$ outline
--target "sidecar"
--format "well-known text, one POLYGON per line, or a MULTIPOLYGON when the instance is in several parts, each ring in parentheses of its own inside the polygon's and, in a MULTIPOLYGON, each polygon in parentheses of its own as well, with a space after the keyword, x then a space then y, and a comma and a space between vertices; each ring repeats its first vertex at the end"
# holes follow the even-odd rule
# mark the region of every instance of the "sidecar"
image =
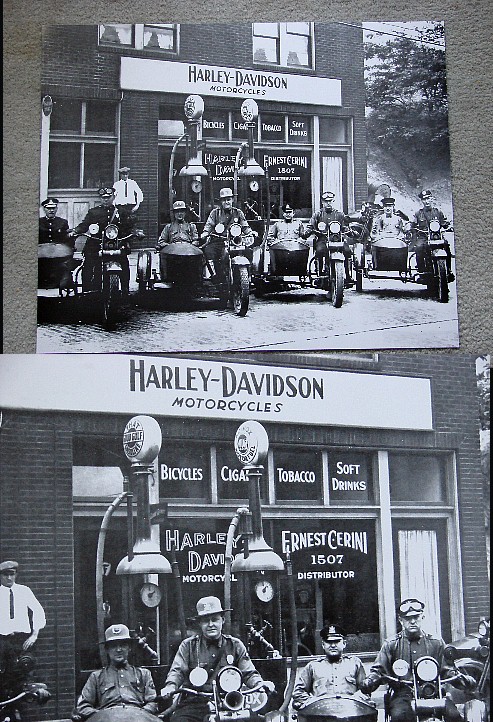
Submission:
POLYGON ((63 243, 43 243, 38 245, 38 296, 56 297, 73 292, 77 292, 77 286, 72 272, 78 267, 80 261, 74 259, 74 249, 68 245, 63 243))
POLYGON ((408 243, 402 238, 391 236, 384 236, 364 243, 360 241, 356 242, 353 247, 353 265, 356 272, 356 291, 362 291, 363 285, 363 278, 374 279, 400 280, 404 282, 416 280, 417 269, 412 267, 412 262, 415 257, 415 253, 410 253, 408 243))
POLYGON ((312 278, 316 276, 314 261, 310 246, 301 240, 281 240, 268 244, 265 240, 263 244, 254 250, 252 268, 252 280, 255 296, 261 296, 266 293, 289 290, 294 284, 303 287, 308 287, 312 285, 312 278))
POLYGON ((298 711, 298 718, 300 722, 376 722, 378 715, 376 708, 371 704, 365 702, 350 695, 338 695, 336 696, 327 694, 321 696, 298 711))
POLYGON ((92 722, 156 722, 157 717, 154 715, 144 710, 132 705, 128 705, 124 707, 122 706, 112 707, 98 711, 94 714, 91 717, 92 722))

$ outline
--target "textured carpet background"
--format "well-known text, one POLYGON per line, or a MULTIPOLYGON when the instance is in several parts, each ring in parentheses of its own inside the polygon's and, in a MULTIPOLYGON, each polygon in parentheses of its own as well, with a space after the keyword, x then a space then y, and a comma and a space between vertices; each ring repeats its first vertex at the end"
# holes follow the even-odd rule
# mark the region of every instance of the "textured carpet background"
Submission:
POLYGON ((4 353, 34 353, 36 340, 36 311, 37 239, 39 167, 41 26, 45 24, 94 24, 102 21, 135 22, 219 22, 312 20, 325 21, 387 21, 444 20, 446 24, 447 62, 450 111, 449 117, 454 201, 461 350, 473 353, 491 353, 493 349, 492 313, 493 211, 492 115, 493 35, 493 4, 488 0, 465 3, 459 0, 432 1, 347 0, 324 4, 310 0, 289 1, 251 0, 246 4, 235 0, 194 1, 112 0, 96 2, 92 0, 4 0, 4 247, 3 293, 4 311, 4 353))

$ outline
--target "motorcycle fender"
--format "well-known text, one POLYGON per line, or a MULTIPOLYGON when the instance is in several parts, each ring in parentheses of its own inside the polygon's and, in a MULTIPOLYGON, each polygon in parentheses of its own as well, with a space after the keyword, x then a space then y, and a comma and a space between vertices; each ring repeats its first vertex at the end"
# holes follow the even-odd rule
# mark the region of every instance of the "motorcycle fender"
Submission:
POLYGON ((484 701, 476 699, 472 699, 465 703, 463 713, 463 717, 466 722, 486 722, 487 718, 487 714, 486 705, 484 701))
POLYGON ((440 249, 432 249, 431 252, 433 258, 442 258, 446 259, 447 255, 446 251, 442 248, 438 248, 440 249))
POLYGON ((359 266, 362 267, 364 266, 364 247, 362 243, 356 243, 354 247, 354 254, 359 266))
POLYGON ((252 264, 252 269, 255 274, 261 273, 262 257, 261 252, 261 248, 258 246, 253 249, 252 264))
POLYGON ((246 257, 242 256, 236 256, 232 258, 231 259, 231 264, 233 267, 236 266, 250 266, 250 262, 246 257))
POLYGON ((331 253, 331 260, 333 261, 337 261, 344 262, 344 254, 341 252, 335 252, 331 253))
POLYGON ((121 264, 117 261, 113 260, 109 261, 104 262, 104 271, 105 273, 116 272, 121 272, 122 268, 121 264))

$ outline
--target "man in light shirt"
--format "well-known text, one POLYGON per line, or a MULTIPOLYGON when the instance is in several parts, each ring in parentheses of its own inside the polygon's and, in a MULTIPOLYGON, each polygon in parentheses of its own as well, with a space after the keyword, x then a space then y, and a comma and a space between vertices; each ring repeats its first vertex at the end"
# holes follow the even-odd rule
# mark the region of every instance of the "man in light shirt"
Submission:
POLYGON ((23 652, 31 650, 38 637, 39 631, 45 627, 46 620, 43 608, 29 587, 16 583, 17 570, 19 566, 17 562, 8 560, 0 563, 0 671, 4 671, 23 652), (30 622, 30 612, 33 618, 30 622))
POLYGON ((137 182, 129 177, 130 168, 127 166, 123 166, 118 170, 120 179, 114 183, 113 187, 115 191, 115 204, 120 211, 123 207, 127 212, 135 214, 143 200, 143 194, 137 182))

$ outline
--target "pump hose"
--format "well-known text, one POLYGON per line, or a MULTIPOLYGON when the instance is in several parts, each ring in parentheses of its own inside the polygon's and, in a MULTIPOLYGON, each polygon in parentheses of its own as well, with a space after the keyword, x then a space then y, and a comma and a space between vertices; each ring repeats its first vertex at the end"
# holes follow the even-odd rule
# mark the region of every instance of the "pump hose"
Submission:
POLYGON ((246 507, 241 507, 237 509, 230 523, 227 534, 225 554, 224 596, 225 616, 225 624, 227 633, 230 633, 231 619, 231 613, 229 610, 231 606, 231 574, 232 554, 234 535, 239 524, 241 515, 249 513, 249 509, 246 507))
POLYGON ((108 508, 103 518, 100 529, 97 543, 96 562, 96 598, 97 620, 98 642, 100 656, 103 668, 107 663, 104 645, 105 641, 103 598, 103 564, 105 541, 106 535, 112 515, 121 503, 127 496, 129 492, 122 492, 111 504, 108 508))
POLYGON ((291 618, 291 629, 292 647, 291 654, 290 675, 283 702, 279 709, 279 713, 283 714, 287 711, 295 685, 298 662, 298 637, 297 620, 295 596, 293 572, 292 567, 292 563, 288 552, 286 558, 287 583, 291 618))

